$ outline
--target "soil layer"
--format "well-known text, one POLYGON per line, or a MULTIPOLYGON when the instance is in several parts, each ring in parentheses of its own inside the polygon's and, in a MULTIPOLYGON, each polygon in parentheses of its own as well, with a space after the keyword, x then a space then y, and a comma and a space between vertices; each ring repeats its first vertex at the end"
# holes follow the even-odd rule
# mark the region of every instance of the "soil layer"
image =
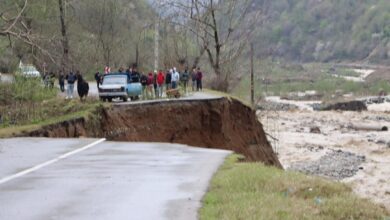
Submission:
POLYGON ((120 105, 115 105, 109 108, 100 108, 91 119, 81 118, 44 127, 38 130, 24 135, 25 136, 52 137, 103 137, 113 141, 154 142, 162 142, 186 144, 192 146, 230 150, 243 155, 250 161, 260 161, 267 165, 282 167, 266 137, 262 125, 257 118, 255 112, 249 107, 234 99, 221 98, 207 100, 187 100, 120 105))

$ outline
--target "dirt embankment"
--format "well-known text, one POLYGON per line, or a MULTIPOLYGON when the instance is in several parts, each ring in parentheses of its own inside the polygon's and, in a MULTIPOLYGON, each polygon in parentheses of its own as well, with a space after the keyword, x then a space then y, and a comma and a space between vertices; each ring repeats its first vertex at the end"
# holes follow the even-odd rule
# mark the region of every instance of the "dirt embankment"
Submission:
POLYGON ((262 125, 258 120, 254 111, 237 100, 224 98, 209 100, 161 102, 143 104, 113 106, 107 109, 102 108, 98 110, 95 116, 87 120, 83 118, 73 120, 45 127, 41 129, 24 135, 30 136, 57 137, 78 137, 82 136, 91 137, 104 137, 109 140, 116 141, 161 142, 177 143, 200 147, 232 150, 245 156, 249 161, 261 161, 268 165, 281 166, 280 162, 266 138, 262 125))

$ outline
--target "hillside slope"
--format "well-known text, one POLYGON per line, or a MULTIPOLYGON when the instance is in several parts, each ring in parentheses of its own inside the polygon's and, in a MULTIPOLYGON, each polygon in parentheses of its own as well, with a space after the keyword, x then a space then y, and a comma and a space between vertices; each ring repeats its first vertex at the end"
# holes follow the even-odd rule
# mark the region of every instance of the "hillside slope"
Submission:
POLYGON ((262 10, 266 18, 266 21, 259 21, 254 39, 258 55, 261 56, 271 56, 282 57, 290 60, 306 62, 319 61, 317 62, 338 61, 365 61, 375 63, 389 64, 390 48, 390 1, 386 0, 345 0, 341 1, 331 0, 277 0, 273 1, 259 0, 254 0, 252 10, 262 10))

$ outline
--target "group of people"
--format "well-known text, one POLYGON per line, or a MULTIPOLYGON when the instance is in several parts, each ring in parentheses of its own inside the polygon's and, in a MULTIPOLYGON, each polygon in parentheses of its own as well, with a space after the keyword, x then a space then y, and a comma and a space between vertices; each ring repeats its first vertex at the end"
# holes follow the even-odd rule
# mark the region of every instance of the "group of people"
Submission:
POLYGON ((66 99, 73 99, 74 89, 74 85, 77 80, 77 75, 81 75, 79 71, 76 71, 76 75, 73 71, 71 71, 66 75, 61 71, 60 70, 58 78, 61 92, 65 92, 65 81, 67 82, 66 99))
MULTIPOLYGON (((164 72, 163 70, 150 72, 147 74, 139 73, 136 67, 129 67, 126 71, 122 68, 119 68, 118 72, 127 74, 131 82, 139 82, 142 86, 142 98, 145 99, 161 98, 166 91, 179 88, 179 84, 187 94, 190 80, 192 83, 192 91, 202 91, 202 84, 203 74, 200 68, 194 68, 191 73, 186 68, 183 72, 179 72, 175 67, 164 72)), ((59 70, 58 79, 61 92, 65 92, 65 81, 67 84, 66 95, 66 99, 72 99, 74 92, 74 83, 78 80, 79 70, 75 74, 72 70, 67 74, 59 70)), ((103 74, 99 72, 94 73, 98 88, 103 82, 104 75, 111 73, 110 68, 106 67, 103 74)), ((53 87, 55 74, 53 73, 49 73, 44 75, 43 79, 47 87, 53 87)))
MULTIPOLYGON (((65 80, 67 83, 67 91, 66 89, 67 94, 66 99, 71 99, 73 98, 74 88, 74 84, 77 80, 77 74, 81 74, 78 70, 75 75, 71 70, 70 73, 65 75, 62 71, 59 71, 58 78, 58 80, 61 92, 65 92, 65 80)), ((49 72, 42 75, 44 76, 42 77, 44 85, 47 88, 54 88, 54 84, 56 76, 57 75, 53 72, 49 72)))
MULTIPOLYGON (((186 94, 188 91, 188 86, 190 79, 192 82, 192 91, 199 91, 203 90, 202 85, 203 74, 200 68, 194 68, 190 74, 187 68, 181 74, 175 67, 164 72, 163 70, 156 70, 147 74, 139 73, 136 67, 129 67, 125 72, 123 68, 119 68, 118 73, 126 73, 131 82, 140 82, 142 86, 142 95, 143 99, 162 98, 164 91, 164 86, 166 91, 173 89, 178 89, 180 84, 186 94)), ((100 72, 95 73, 95 79, 97 83, 98 87, 103 83, 102 81, 105 74, 110 74, 110 68, 106 67, 104 70, 104 74, 98 73, 100 72)))

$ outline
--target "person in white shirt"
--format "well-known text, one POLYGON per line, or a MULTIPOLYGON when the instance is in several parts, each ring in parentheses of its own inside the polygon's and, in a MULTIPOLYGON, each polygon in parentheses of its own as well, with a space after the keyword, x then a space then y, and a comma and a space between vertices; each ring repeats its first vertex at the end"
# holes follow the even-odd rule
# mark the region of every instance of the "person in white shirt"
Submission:
POLYGON ((173 70, 172 77, 172 89, 176 89, 178 86, 179 81, 180 79, 180 75, 177 71, 175 67, 173 70))

